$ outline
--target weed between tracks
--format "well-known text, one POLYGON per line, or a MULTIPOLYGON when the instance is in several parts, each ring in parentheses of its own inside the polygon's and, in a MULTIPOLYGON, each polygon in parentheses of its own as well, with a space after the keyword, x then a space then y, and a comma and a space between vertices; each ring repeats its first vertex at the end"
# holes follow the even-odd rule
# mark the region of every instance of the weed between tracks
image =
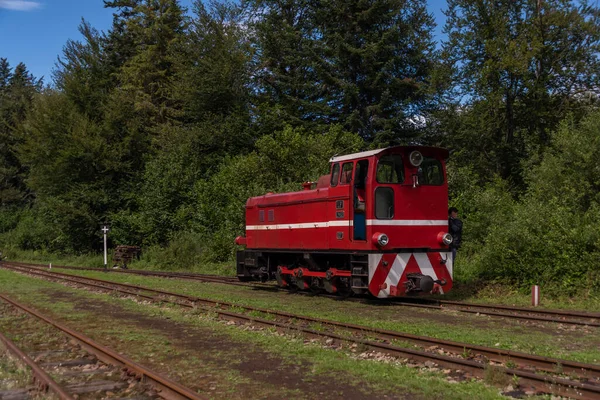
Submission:
POLYGON ((25 388, 32 384, 32 376, 30 370, 27 368, 23 367, 9 356, 4 346, 0 342, 0 390, 9 390, 19 388, 25 388))
MULTIPOLYGON (((500 348, 545 356, 550 356, 591 363, 600 363, 600 328, 581 327, 539 322, 530 322, 500 319, 474 314, 467 315, 453 311, 440 311, 397 306, 389 303, 373 302, 366 304, 333 300, 329 298, 303 296, 267 290, 192 281, 90 271, 62 270, 66 273, 111 280, 118 282, 135 284, 210 299, 300 314, 314 317, 427 336, 500 348)), ((258 313, 256 317, 267 318, 258 313)))
POLYGON ((477 382, 448 383, 441 372, 433 372, 358 358, 361 348, 342 349, 325 346, 321 343, 313 343, 298 335, 266 329, 258 330, 217 321, 209 314, 200 313, 196 310, 185 312, 178 308, 152 306, 68 288, 55 284, 0 271, 0 284, 11 283, 6 291, 20 300, 52 314, 77 329, 138 361, 157 369, 215 398, 324 398, 395 398, 479 398, 498 398, 497 389, 487 387, 477 382))

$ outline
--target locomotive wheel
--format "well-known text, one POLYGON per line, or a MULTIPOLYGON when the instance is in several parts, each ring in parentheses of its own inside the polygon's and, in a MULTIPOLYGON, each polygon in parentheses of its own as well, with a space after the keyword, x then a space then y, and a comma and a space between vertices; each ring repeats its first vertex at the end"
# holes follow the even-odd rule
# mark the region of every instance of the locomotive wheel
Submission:
POLYGON ((283 287, 288 287, 290 286, 289 283, 283 273, 282 275, 278 269, 275 275, 278 285, 278 286, 283 287))
POLYGON ((333 294, 337 292, 337 287, 336 287, 334 292, 334 281, 329 279, 324 279, 323 281, 323 285, 325 289, 328 293, 333 294))
POLYGON ((323 292, 323 289, 321 279, 317 277, 313 277, 310 287, 311 292, 315 293, 313 294, 318 294, 323 292))
POLYGON ((303 290, 309 289, 311 287, 311 283, 308 278, 296 277, 296 285, 298 289, 303 290))
POLYGON ((336 285, 338 290, 337 293, 340 297, 345 298, 352 296, 354 292, 353 291, 350 286, 350 282, 348 278, 341 278, 337 280, 336 285))

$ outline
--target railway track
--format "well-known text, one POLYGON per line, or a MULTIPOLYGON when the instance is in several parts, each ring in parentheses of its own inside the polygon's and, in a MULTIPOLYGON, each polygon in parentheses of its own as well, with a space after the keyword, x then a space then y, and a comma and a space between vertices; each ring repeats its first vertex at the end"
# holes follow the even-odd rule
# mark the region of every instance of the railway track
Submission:
MULTIPOLYGON (((596 327, 600 327, 600 313, 594 313, 574 311, 538 309, 500 305, 479 304, 445 300, 435 300, 419 298, 400 298, 387 300, 377 300, 404 306, 442 310, 453 310, 459 312, 497 317, 532 321, 596 327)), ((196 281, 248 287, 256 287, 260 289, 280 290, 289 292, 285 289, 279 289, 276 285, 239 282, 236 277, 228 277, 181 272, 170 272, 135 270, 107 270, 111 272, 170 278, 187 279, 196 281)), ((55 266, 54 268, 77 270, 84 270, 103 271, 97 268, 64 266, 55 266)), ((46 268, 46 265, 11 262, 4 262, 8 265, 24 266, 46 268)), ((303 292, 299 291, 298 294, 313 294, 310 292, 303 292)), ((329 296, 338 298, 340 296, 329 296)), ((358 299, 362 301, 366 299, 358 299)))
POLYGON ((600 366, 595 365, 492 348, 379 329, 334 321, 302 316, 294 314, 195 297, 134 285, 40 270, 32 267, 2 265, 6 268, 27 274, 112 293, 116 292, 128 296, 135 296, 152 302, 163 303, 167 302, 191 309, 199 309, 215 314, 220 318, 240 323, 273 328, 285 332, 297 332, 312 338, 324 340, 331 345, 342 343, 358 345, 373 352, 404 358, 418 362, 452 369, 456 371, 465 371, 474 376, 485 377, 492 368, 497 374, 518 379, 519 385, 536 393, 547 393, 577 398, 600 399, 600 366), (411 345, 402 347, 398 343, 408 343, 411 345), (233 307, 237 312, 230 311, 233 307))
MULTIPOLYGON (((13 332, 15 336, 21 337, 28 350, 23 349, 0 333, 0 340, 6 349, 18 360, 29 367, 42 392, 51 391, 57 397, 64 400, 91 397, 134 397, 138 399, 189 399, 200 400, 205 399, 191 390, 145 367, 42 314, 38 311, 0 294, 1 306, 4 310, 3 315, 8 315, 7 307, 17 312, 29 314, 35 321, 23 322, 19 332, 13 332), (54 379, 51 375, 59 377, 54 379)), ((11 397, 29 399, 27 392, 18 391, 11 397)))

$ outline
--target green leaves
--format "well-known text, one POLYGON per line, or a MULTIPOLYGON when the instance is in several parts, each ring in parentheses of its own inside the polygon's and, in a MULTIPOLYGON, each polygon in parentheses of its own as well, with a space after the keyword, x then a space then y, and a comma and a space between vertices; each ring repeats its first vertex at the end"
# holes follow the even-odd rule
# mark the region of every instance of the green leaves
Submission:
MULTIPOLYGON (((484 0, 449 0, 445 30, 449 38, 443 45, 444 74, 454 83, 454 94, 462 97, 459 114, 450 114, 450 118, 459 118, 463 124, 457 127, 455 121, 445 123, 452 136, 451 142, 461 149, 466 157, 522 187, 521 162, 542 152, 549 143, 550 134, 570 112, 579 117, 587 104, 581 93, 597 96, 600 79, 600 61, 596 56, 600 47, 600 23, 598 9, 587 4, 563 0, 547 0, 543 1, 513 0, 492 1, 484 0)), ((448 102, 457 103, 454 97, 448 102)))
POLYGON ((600 222, 600 198, 599 194, 600 170, 597 166, 597 159, 600 154, 600 112, 592 113, 579 124, 569 120, 565 121, 553 137, 550 147, 545 153, 539 165, 532 167, 526 174, 527 190, 519 201, 514 201, 507 190, 497 183, 475 190, 463 190, 462 194, 477 193, 463 204, 466 216, 464 250, 467 256, 466 267, 476 270, 470 275, 488 279, 500 279, 518 283, 523 286, 534 284, 545 284, 547 288, 562 293, 573 294, 584 289, 589 293, 600 290, 597 279, 597 260, 600 255, 600 234, 597 227, 600 222))

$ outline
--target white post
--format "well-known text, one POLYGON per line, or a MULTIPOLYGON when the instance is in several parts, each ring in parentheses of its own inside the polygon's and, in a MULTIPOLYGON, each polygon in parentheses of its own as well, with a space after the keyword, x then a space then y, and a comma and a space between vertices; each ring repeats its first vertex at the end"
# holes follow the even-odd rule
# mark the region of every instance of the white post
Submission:
POLYGON ((538 306, 540 298, 539 287, 538 285, 534 285, 533 287, 532 285, 532 305, 534 306, 538 306))
POLYGON ((106 225, 104 225, 102 229, 104 238, 104 267, 106 270, 107 266, 107 234, 109 230, 108 226, 106 225))

